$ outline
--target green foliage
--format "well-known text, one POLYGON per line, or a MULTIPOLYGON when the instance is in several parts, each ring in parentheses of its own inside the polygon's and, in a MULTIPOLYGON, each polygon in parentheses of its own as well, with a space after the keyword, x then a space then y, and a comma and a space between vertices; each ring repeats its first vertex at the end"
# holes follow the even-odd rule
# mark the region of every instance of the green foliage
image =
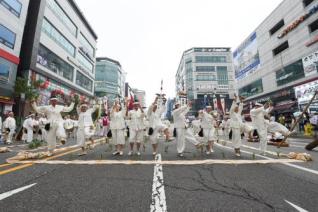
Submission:
POLYGON ((16 97, 17 96, 19 96, 23 93, 25 94, 25 98, 26 100, 30 100, 38 98, 39 94, 38 89, 41 83, 43 83, 39 80, 34 82, 33 81, 30 85, 27 78, 17 77, 15 84, 15 88, 14 88, 16 97))
POLYGON ((40 147, 42 145, 42 141, 38 140, 39 139, 36 139, 32 140, 32 142, 28 144, 28 146, 30 149, 34 149, 40 147))

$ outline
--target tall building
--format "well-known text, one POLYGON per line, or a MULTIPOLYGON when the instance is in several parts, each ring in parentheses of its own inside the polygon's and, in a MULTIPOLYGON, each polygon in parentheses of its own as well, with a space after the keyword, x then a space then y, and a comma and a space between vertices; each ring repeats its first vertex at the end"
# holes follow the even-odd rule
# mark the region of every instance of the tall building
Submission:
POLYGON ((19 69, 22 76, 27 77, 31 80, 38 80, 42 81, 40 88, 40 104, 46 104, 52 90, 58 90, 65 95, 76 93, 84 97, 94 97, 94 91, 95 66, 96 44, 97 36, 77 5, 74 0, 32 0, 29 7, 26 26, 24 34, 21 55, 22 60, 19 69))
POLYGON ((118 97, 122 98, 123 96, 124 83, 123 81, 125 77, 125 73, 123 73, 121 65, 118 61, 105 57, 97 57, 96 60, 95 86, 95 95, 100 97, 107 96, 111 103, 114 99, 118 97))
POLYGON ((14 87, 17 73, 17 68, 20 62, 20 52, 23 34, 28 10, 29 0, 1 0, 0 3, 0 114, 2 114, 6 111, 11 111, 14 103, 13 98, 14 87))
POLYGON ((220 48, 208 47, 200 48, 196 47, 185 51, 182 56, 175 78, 176 82, 176 92, 177 96, 186 94, 187 100, 195 101, 191 112, 196 113, 197 110, 204 108, 206 105, 210 105, 216 110, 217 108, 221 112, 225 112, 230 108, 229 93, 234 91, 234 76, 232 60, 232 53, 230 48, 220 48))
MULTIPOLYGON (((233 53, 233 58, 235 69, 235 75, 237 82, 239 93, 247 97, 247 104, 254 101, 263 103, 270 100, 274 103, 276 112, 290 114, 296 110, 304 108, 318 88, 318 74, 317 70, 318 58, 318 0, 284 0, 242 43, 233 53)), ((318 111, 318 101, 316 100, 310 107, 310 111, 318 111)), ((245 106, 246 112, 250 107, 250 103, 245 106)))

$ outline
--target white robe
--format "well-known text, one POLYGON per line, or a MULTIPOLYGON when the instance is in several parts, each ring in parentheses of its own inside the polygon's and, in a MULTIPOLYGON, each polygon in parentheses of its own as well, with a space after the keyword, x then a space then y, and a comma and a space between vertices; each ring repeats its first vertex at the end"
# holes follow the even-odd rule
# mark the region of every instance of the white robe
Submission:
POLYGON ((125 143, 125 112, 124 110, 117 112, 114 110, 112 110, 110 116, 110 127, 112 134, 112 141, 114 144, 115 145, 124 145, 125 143))
POLYGON ((155 112, 153 112, 153 106, 150 106, 148 110, 147 115, 149 119, 149 128, 152 128, 153 130, 153 134, 149 136, 149 140, 151 141, 151 144, 157 144, 158 142, 158 136, 160 132, 161 131, 167 129, 168 127, 162 123, 161 117, 164 112, 166 109, 166 107, 161 105, 159 105, 159 106, 155 112))
POLYGON ((24 121, 23 126, 27 131, 26 141, 27 143, 31 143, 33 139, 33 135, 34 119, 30 117, 28 118, 24 121))
POLYGON ((235 149, 239 149, 241 146, 241 129, 242 129, 244 125, 242 121, 242 117, 241 114, 243 109, 243 105, 241 102, 238 107, 239 107, 238 112, 236 112, 234 111, 237 106, 236 102, 234 100, 233 102, 230 111, 230 127, 232 131, 232 139, 233 145, 235 149))
POLYGON ((92 118, 92 113, 94 113, 97 108, 97 106, 93 106, 95 107, 86 110, 86 112, 79 112, 78 124, 77 137, 77 143, 80 147, 84 147, 85 146, 85 142, 86 140, 91 138, 95 133, 94 124, 92 118))
POLYGON ((37 106, 35 102, 32 105, 33 109, 38 113, 42 113, 45 114, 48 120, 48 123, 50 123, 50 128, 47 135, 48 149, 49 151, 53 151, 56 147, 56 138, 66 140, 66 135, 65 130, 63 124, 63 120, 61 115, 61 111, 67 113, 72 111, 74 107, 74 103, 72 102, 70 106, 66 106, 56 105, 54 108, 52 105, 44 106, 37 106))

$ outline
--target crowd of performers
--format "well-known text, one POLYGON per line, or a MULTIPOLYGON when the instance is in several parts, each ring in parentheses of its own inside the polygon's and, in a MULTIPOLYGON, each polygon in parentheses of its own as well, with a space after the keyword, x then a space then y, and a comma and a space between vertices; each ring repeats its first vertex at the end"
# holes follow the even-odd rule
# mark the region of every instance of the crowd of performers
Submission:
MULTIPOLYGON (((223 139, 231 139, 233 146, 235 155, 239 157, 243 136, 246 136, 247 140, 253 140, 257 134, 259 141, 259 148, 263 154, 265 154, 269 137, 281 138, 288 136, 291 132, 284 126, 275 121, 270 115, 273 108, 270 103, 262 104, 256 103, 250 111, 252 122, 245 122, 242 116, 243 104, 244 98, 235 96, 229 112, 221 116, 217 111, 213 111, 211 106, 207 106, 202 110, 198 111, 197 119, 190 123, 187 119, 187 114, 192 106, 190 101, 187 105, 182 106, 180 102, 176 102, 172 113, 173 119, 173 124, 163 118, 163 115, 166 110, 166 97, 158 94, 146 113, 138 102, 134 102, 132 111, 128 109, 129 101, 127 100, 123 105, 119 100, 115 100, 111 108, 94 122, 92 116, 95 111, 101 109, 100 103, 90 104, 86 102, 79 103, 77 107, 77 116, 66 115, 63 119, 62 114, 71 112, 74 108, 74 100, 67 106, 58 105, 58 99, 54 96, 50 97, 49 105, 43 106, 38 106, 35 101, 31 102, 32 107, 36 114, 31 114, 23 121, 23 129, 22 140, 27 143, 31 142, 35 139, 46 141, 48 146, 49 155, 53 154, 58 141, 63 145, 68 139, 72 138, 76 140, 77 144, 82 150, 81 155, 87 154, 87 143, 93 143, 93 136, 108 137, 117 148, 112 154, 122 156, 124 153, 124 146, 127 138, 129 145, 128 156, 135 154, 141 155, 141 148, 147 139, 151 144, 154 156, 158 153, 158 142, 162 141, 167 142, 171 142, 175 139, 178 156, 183 157, 187 141, 192 144, 199 149, 207 148, 205 151, 207 155, 213 154, 213 144, 223 136, 223 139)), ((16 125, 13 112, 11 112, 1 126, 5 141, 10 145, 15 131, 16 125)))

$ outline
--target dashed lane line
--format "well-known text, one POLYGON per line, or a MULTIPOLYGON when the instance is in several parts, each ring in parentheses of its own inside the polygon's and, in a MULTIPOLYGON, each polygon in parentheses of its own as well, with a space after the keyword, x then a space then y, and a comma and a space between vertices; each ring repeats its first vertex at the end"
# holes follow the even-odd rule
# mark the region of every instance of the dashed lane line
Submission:
POLYGON ((16 189, 0 194, 0 201, 13 195, 20 192, 30 188, 34 186, 35 184, 36 186, 36 183, 32 183, 34 184, 29 185, 16 189))
POLYGON ((298 206, 297 205, 286 200, 285 201, 285 202, 292 206, 294 208, 299 212, 308 212, 308 211, 298 206))

